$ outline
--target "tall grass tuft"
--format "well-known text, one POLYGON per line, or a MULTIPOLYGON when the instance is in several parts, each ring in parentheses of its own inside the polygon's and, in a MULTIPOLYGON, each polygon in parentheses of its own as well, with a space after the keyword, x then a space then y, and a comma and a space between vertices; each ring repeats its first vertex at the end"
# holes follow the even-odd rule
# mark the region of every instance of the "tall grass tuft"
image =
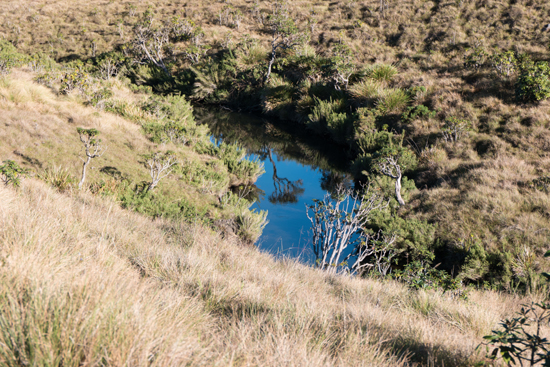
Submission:
POLYGON ((58 166, 53 168, 47 167, 40 175, 39 173, 39 178, 58 190, 60 192, 66 192, 72 190, 76 186, 77 180, 68 170, 68 169, 58 166))
POLYGON ((398 72, 396 67, 392 65, 382 64, 377 64, 366 68, 365 75, 370 78, 381 83, 389 83, 398 72))
POLYGON ((383 90, 383 91, 378 99, 376 104, 378 109, 385 114, 398 113, 402 111, 410 102, 410 97, 407 92, 399 88, 391 88, 383 90))
POLYGON ((352 97, 360 101, 374 101, 379 97, 382 92, 382 86, 380 82, 372 79, 366 79, 358 83, 351 85, 348 90, 352 97))

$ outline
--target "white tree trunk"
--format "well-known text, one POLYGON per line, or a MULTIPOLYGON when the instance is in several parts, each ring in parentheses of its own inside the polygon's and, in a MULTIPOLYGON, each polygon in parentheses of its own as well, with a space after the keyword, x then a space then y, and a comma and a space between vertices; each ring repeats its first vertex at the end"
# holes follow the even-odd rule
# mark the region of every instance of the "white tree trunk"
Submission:
POLYGON ((86 161, 84 161, 83 166, 82 172, 81 179, 78 186, 79 190, 81 190, 86 177, 86 172, 87 166, 89 163, 91 159, 88 155, 86 161))

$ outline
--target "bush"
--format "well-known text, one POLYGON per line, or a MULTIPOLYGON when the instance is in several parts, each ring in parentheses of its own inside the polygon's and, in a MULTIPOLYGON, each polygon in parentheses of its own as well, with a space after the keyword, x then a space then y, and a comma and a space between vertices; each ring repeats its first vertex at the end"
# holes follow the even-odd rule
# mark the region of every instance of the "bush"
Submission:
POLYGON ((315 104, 309 117, 308 127, 318 133, 328 133, 333 139, 342 144, 346 142, 352 131, 352 119, 344 112, 340 112, 343 108, 343 100, 334 100, 331 98, 327 101, 314 97, 315 104))
MULTIPOLYGON (((396 203, 390 209, 374 213, 367 227, 370 231, 375 232, 381 231, 387 234, 396 236, 395 246, 396 250, 400 252, 400 258, 403 259, 423 261, 432 261, 434 258, 434 250, 436 226, 420 220, 411 218, 402 218, 395 212, 396 203)), ((414 189, 414 183, 406 180, 404 180, 403 190, 406 191, 407 185, 410 191, 410 184, 414 189)))
POLYGON ((442 129, 442 133, 444 138, 446 142, 455 142, 459 140, 465 134, 470 130, 471 126, 470 122, 466 120, 458 118, 454 116, 449 116, 445 121, 442 129))
POLYGON ((239 226, 239 236, 250 243, 254 243, 261 235, 263 230, 268 222, 267 217, 268 211, 262 211, 248 210, 248 209, 240 212, 237 216, 237 223, 239 226))
POLYGON ((415 106, 409 106, 401 116, 401 119, 406 122, 411 122, 418 119, 428 119, 436 117, 437 111, 432 111, 427 107, 423 105, 419 105, 415 106))
POLYGON ((406 265, 403 270, 399 270, 393 273, 393 278, 398 280, 406 284, 412 289, 418 290, 421 289, 438 289, 443 291, 443 293, 448 293, 455 297, 459 297, 465 299, 467 295, 459 279, 453 278, 443 270, 439 270, 430 266, 426 263, 419 261, 415 261, 406 265))
POLYGON ((525 102, 535 102, 550 98, 550 65, 546 62, 539 62, 535 64, 529 61, 520 66, 520 73, 516 85, 516 96, 517 100, 525 102))
POLYGON ((131 209, 137 212, 154 217, 165 217, 178 219, 182 218, 191 221, 207 221, 206 216, 207 208, 200 210, 196 207, 184 199, 174 201, 172 197, 167 197, 158 192, 154 193, 150 191, 146 191, 147 183, 138 186, 133 190, 127 187, 125 191, 120 195, 119 199, 123 208, 131 209))
POLYGON ((65 73, 61 78, 60 93, 63 94, 69 94, 72 90, 77 89, 82 93, 86 93, 90 86, 90 78, 88 74, 80 68, 76 68, 72 70, 65 73))
POLYGON ((465 58, 464 66, 469 69, 472 69, 477 70, 484 66, 487 60, 487 52, 481 47, 475 47, 470 54, 468 54, 465 58))
POLYGON ((242 148, 235 144, 227 144, 222 142, 215 150, 215 155, 221 159, 230 173, 234 174, 239 179, 243 181, 255 181, 259 176, 265 172, 263 165, 259 159, 249 160, 245 159, 246 155, 246 151, 242 148))
POLYGON ((0 74, 6 75, 10 72, 13 67, 19 67, 23 65, 28 62, 29 56, 19 53, 14 45, 8 41, 3 38, 0 42, 0 74))
POLYGON ((484 339, 488 342, 480 344, 487 346, 487 358, 494 361, 500 358, 509 366, 518 362, 522 366, 534 366, 542 362, 544 367, 550 365, 550 341, 542 334, 541 327, 548 324, 550 320, 550 303, 532 303, 529 305, 523 305, 521 311, 517 313, 518 317, 507 319, 501 322, 502 330, 493 330, 491 335, 484 336, 484 339), (495 347, 489 354, 489 346, 495 346, 495 347))
POLYGON ((28 174, 27 170, 21 167, 15 162, 11 160, 5 160, 0 167, 0 179, 6 186, 11 185, 17 188, 20 184, 22 179, 28 174))

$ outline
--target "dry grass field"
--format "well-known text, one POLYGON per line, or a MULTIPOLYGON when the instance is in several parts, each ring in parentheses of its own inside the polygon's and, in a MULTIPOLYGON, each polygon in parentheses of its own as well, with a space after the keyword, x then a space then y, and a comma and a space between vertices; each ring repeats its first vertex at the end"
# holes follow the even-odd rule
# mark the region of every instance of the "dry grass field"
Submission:
POLYGON ((483 357, 474 349, 503 317, 512 315, 526 299, 498 293, 473 291, 468 301, 454 299, 434 291, 411 291, 398 283, 329 275, 291 260, 277 261, 253 248, 239 246, 234 239, 224 238, 200 226, 144 217, 121 209, 113 203, 88 194, 62 194, 33 179, 27 179, 19 190, 0 186, 0 303, 0 364, 7 366, 34 365, 93 366, 149 365, 160 366, 187 365, 276 366, 400 366, 421 365, 469 366, 483 357))

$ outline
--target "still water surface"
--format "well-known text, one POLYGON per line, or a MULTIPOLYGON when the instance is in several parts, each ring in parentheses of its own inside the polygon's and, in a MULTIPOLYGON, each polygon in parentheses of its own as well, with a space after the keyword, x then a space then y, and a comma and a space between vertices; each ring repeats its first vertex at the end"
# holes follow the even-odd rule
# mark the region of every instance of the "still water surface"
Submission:
POLYGON ((314 199, 321 199, 328 193, 343 185, 348 186, 352 184, 351 176, 346 173, 346 154, 323 139, 305 136, 291 125, 275 127, 266 120, 252 116, 204 108, 197 108, 196 113, 199 122, 209 125, 214 142, 238 143, 246 150, 249 159, 257 158, 262 161, 266 172, 256 181, 258 199, 251 208, 268 211, 268 223, 257 243, 258 247, 277 256, 286 256, 297 258, 306 263, 313 263, 315 259, 311 245, 310 222, 306 215, 306 205, 311 205, 314 199))

